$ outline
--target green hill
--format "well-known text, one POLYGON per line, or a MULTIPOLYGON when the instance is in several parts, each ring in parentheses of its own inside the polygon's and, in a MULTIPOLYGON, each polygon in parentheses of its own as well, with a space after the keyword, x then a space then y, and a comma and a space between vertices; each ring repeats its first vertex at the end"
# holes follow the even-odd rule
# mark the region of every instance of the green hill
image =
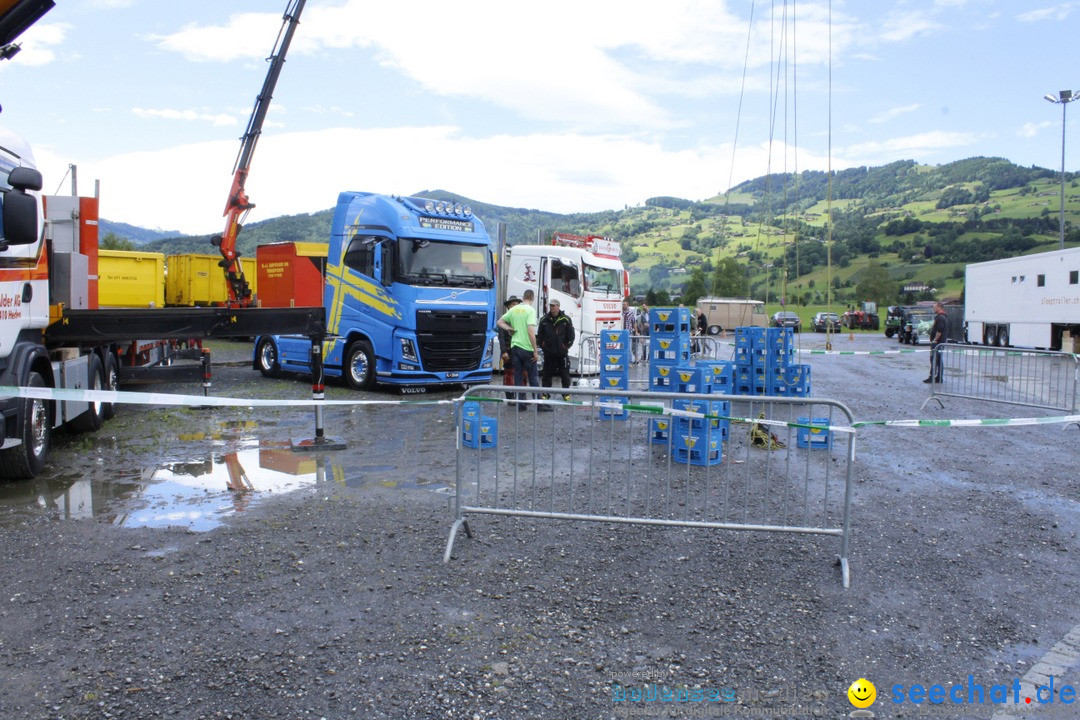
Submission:
MULTIPOLYGON (((936 289, 924 295, 960 295, 964 264, 1057 248, 1060 175, 1051 169, 1019 167, 1003 159, 977 157, 935 167, 904 160, 879 167, 859 167, 828 174, 816 171, 760 177, 737 186, 724 195, 701 201, 655 196, 639 206, 593 213, 563 214, 488 204, 443 190, 420 191, 414 195, 467 203, 493 234, 497 223, 505 223, 509 244, 544 242, 554 231, 605 235, 621 242, 634 294, 664 290, 690 301, 703 294, 748 294, 768 301, 781 297, 803 305, 846 305, 864 299, 884 304, 919 299, 901 293, 903 284, 922 283, 936 289), (729 272, 723 282, 716 271, 720 265, 729 272)), ((239 250, 250 257, 258 244, 288 241, 326 242, 333 210, 315 213, 280 217, 245 226, 240 235, 239 250)), ((1066 245, 1080 245, 1080 173, 1066 174, 1066 245)), ((168 252, 214 252, 207 236, 159 239, 143 245, 144 249, 168 252)))

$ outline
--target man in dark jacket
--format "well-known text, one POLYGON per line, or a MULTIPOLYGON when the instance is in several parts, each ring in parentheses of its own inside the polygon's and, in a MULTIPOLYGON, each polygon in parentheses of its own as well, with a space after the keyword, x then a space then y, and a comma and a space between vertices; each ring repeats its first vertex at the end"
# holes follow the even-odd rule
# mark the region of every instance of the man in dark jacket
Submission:
POLYGON ((931 351, 930 356, 930 375, 923 383, 941 383, 943 378, 943 368, 941 355, 937 346, 946 341, 947 319, 943 304, 939 301, 934 304, 933 308, 935 315, 930 334, 931 351))
POLYGON ((570 318, 561 311, 558 299, 552 299, 549 303, 549 310, 537 326, 537 339, 544 356, 541 378, 543 387, 552 387, 552 377, 557 375, 562 379, 562 388, 569 388, 571 384, 568 353, 575 340, 575 331, 570 318))

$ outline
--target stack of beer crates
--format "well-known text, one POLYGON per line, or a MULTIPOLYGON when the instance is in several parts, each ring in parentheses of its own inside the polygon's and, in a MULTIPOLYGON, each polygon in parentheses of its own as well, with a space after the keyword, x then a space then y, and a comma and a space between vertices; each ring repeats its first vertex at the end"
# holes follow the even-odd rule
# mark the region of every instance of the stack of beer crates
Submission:
MULTIPOLYGON (((599 381, 600 388, 606 390, 629 390, 630 347, 631 337, 627 330, 603 330, 600 334, 601 348, 599 381)), ((626 420, 629 416, 629 411, 603 407, 599 409, 599 419, 614 420, 626 420)), ((628 404, 629 397, 601 397, 600 402, 628 404)))
POLYGON ((735 359, 732 395, 806 397, 810 395, 810 365, 793 363, 795 348, 792 328, 741 327, 735 330, 735 359))
MULTIPOLYGON (((649 312, 649 344, 648 348, 649 372, 649 391, 674 392, 677 376, 674 370, 678 367, 689 364, 691 316, 689 308, 652 308, 649 312)), ((649 434, 651 443, 667 445, 670 440, 671 422, 669 417, 665 417, 650 420, 649 434)))
MULTIPOLYGON (((707 466, 720 464, 722 455, 722 443, 728 439, 729 431, 730 401, 706 400, 696 397, 673 400, 672 409, 701 414, 702 418, 674 415, 672 423, 673 440, 672 444, 673 460, 680 463, 707 466)), ((674 391, 696 395, 707 394, 723 395, 729 393, 733 376, 733 363, 710 361, 699 361, 692 365, 681 365, 674 368, 674 391)))

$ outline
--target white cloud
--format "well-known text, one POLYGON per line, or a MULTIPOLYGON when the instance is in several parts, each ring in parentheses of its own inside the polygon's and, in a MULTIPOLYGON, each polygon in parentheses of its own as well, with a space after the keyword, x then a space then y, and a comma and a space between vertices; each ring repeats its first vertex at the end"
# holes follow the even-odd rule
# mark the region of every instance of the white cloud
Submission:
POLYGON ((937 131, 932 131, 894 138, 887 140, 854 144, 841 149, 837 155, 847 158, 862 158, 859 164, 875 164, 908 158, 919 159, 932 155, 944 149, 961 148, 974 144, 977 139, 976 134, 968 133, 937 131))
MULTIPOLYGON (((599 1, 556 0, 534 7, 491 0, 471 3, 464 11, 447 12, 444 3, 421 0, 409 6, 411 15, 431 21, 403 23, 397 6, 350 0, 341 5, 312 7, 304 13, 290 53, 321 54, 351 48, 369 49, 377 63, 396 71, 431 95, 482 100, 511 111, 521 117, 599 131, 622 127, 665 128, 680 124, 657 94, 698 98, 708 91, 736 94, 744 59, 751 70, 770 68, 773 51, 787 53, 781 33, 799 32, 798 62, 804 67, 826 64, 829 56, 828 6, 809 4, 771 19, 762 11, 755 19, 747 58, 747 22, 716 0, 674 0, 658 13, 655 3, 647 0, 599 1)), ((223 26, 188 26, 176 33, 152 38, 161 48, 198 61, 261 60, 267 55, 266 38, 273 36, 282 21, 279 15, 244 13, 230 16, 223 26)), ((832 18, 833 51, 851 45, 858 34, 857 25, 835 12, 832 18)), ((752 91, 769 85, 751 75, 748 86, 752 91)))
MULTIPOLYGON (((424 127, 363 130, 343 128, 318 132, 271 134, 262 137, 248 182, 248 193, 257 206, 247 222, 331 208, 339 191, 350 189, 399 194, 413 193, 423 189, 444 189, 495 204, 562 212, 595 211, 633 205, 655 195, 673 195, 700 200, 723 192, 730 175, 735 183, 760 175, 768 161, 769 145, 739 148, 733 171, 730 145, 712 146, 672 152, 650 138, 623 135, 537 134, 483 138, 466 137, 454 126, 424 127), (297 172, 319 157, 334 159, 317 167, 317 182, 299 181, 297 172)), ((141 226, 177 229, 193 234, 217 232, 230 183, 236 144, 222 141, 100 158, 77 158, 80 178, 102 180, 101 216, 141 226), (145 181, 162 168, 169 168, 169 186, 183 196, 162 198, 160 184, 145 181)), ((39 148, 38 160, 48 185, 64 175, 70 158, 61 159, 48 148, 39 148)), ((799 169, 824 169, 825 159, 801 153, 799 169)), ((782 156, 786 149, 774 142, 773 157, 782 156)))
POLYGON ((1022 22, 1061 21, 1067 19, 1077 8, 1079 4, 1075 2, 1065 2, 1059 4, 1028 11, 1017 15, 1017 19, 1022 22))
POLYGON ((889 42, 904 42, 918 36, 928 34, 942 30, 943 26, 920 11, 912 11, 904 13, 899 12, 891 13, 884 23, 885 30, 879 34, 881 38, 889 42))
POLYGON ((908 105, 892 108, 876 116, 869 119, 868 122, 873 123, 883 123, 894 119, 902 115, 916 111, 922 108, 922 104, 914 103, 908 105))
POLYGON ((1037 137, 1042 131, 1052 127, 1056 127, 1060 124, 1050 121, 1042 121, 1037 123, 1029 122, 1025 123, 1017 133, 1021 137, 1030 138, 1037 137))
POLYGON ((239 124, 239 120, 234 116, 226 114, 214 114, 200 113, 193 110, 159 109, 136 108, 132 108, 132 113, 141 118, 159 118, 173 120, 208 122, 214 126, 234 126, 239 124))

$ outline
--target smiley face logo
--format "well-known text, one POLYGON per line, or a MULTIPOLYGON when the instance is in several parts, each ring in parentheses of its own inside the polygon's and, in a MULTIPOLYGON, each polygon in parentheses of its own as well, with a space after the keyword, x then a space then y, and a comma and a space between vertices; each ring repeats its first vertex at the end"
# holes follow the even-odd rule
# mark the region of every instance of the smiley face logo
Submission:
POLYGON ((860 678, 851 685, 848 690, 848 696, 849 700, 854 707, 862 709, 868 707, 874 703, 876 699, 876 688, 872 683, 864 678, 860 678))

